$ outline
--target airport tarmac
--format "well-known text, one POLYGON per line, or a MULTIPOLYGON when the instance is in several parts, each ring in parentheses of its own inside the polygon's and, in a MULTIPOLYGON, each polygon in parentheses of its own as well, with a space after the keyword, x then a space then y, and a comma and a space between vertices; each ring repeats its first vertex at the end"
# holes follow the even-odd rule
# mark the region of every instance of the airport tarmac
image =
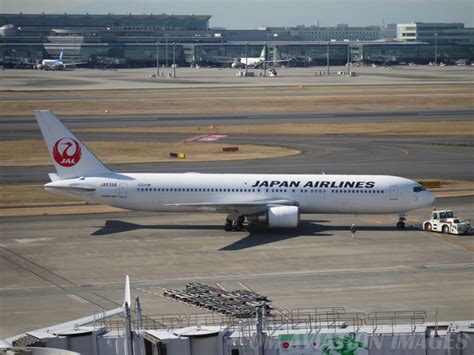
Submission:
MULTIPOLYGON (((162 298, 163 287, 182 288, 189 280, 217 284, 229 289, 247 287, 268 295, 279 310, 303 307, 343 306, 348 311, 426 310, 430 321, 438 309, 440 320, 459 320, 474 319, 472 272, 474 267, 474 240, 472 236, 446 236, 413 229, 395 230, 397 215, 304 215, 300 228, 293 230, 272 230, 253 225, 248 231, 227 233, 223 231, 224 214, 163 214, 132 212, 117 212, 104 214, 53 215, 0 218, 0 338, 91 314, 103 308, 112 309, 122 302, 124 275, 131 275, 133 296, 140 296, 145 314, 193 313, 205 311, 162 298), (349 229, 352 222, 358 226, 357 239, 352 242, 349 229)), ((302 154, 284 158, 246 161, 149 164, 115 164, 110 167, 117 171, 140 172, 301 173, 391 174, 414 178, 473 180, 472 132, 460 136, 332 135, 231 135, 222 141, 231 145, 250 143, 297 148, 302 154)), ((420 81, 432 83, 472 83, 473 68, 406 67, 402 68, 361 68, 359 77, 314 77, 315 68, 281 70, 278 78, 235 78, 236 70, 200 69, 178 69, 179 79, 148 79, 154 69, 107 71, 78 70, 61 72, 23 71, 0 71, 0 90, 59 90, 188 87, 318 85, 416 84, 418 89, 420 81)), ((74 115, 63 117, 67 125, 75 129, 92 128, 271 124, 289 122, 354 122, 358 123, 423 121, 428 122, 453 122, 472 120, 473 109, 459 109, 364 112, 224 114, 216 115, 74 115)), ((0 140, 13 142, 41 139, 33 116, 0 118, 0 140)), ((41 184, 46 182, 53 166, 0 166, 0 184, 41 184)), ((84 132, 77 134, 86 142, 90 140, 176 141, 191 138, 193 134, 175 133, 115 133, 84 132)), ((437 199, 435 207, 454 209, 461 217, 474 218, 474 196, 437 199)), ((431 206, 409 214, 408 223, 415 227, 430 214, 431 206)), ((29 99, 25 95, 17 101, 29 99)))
MULTIPOLYGON (((145 315, 206 312, 162 297, 163 288, 183 288, 186 282, 198 281, 234 289, 246 287, 269 296, 276 308, 283 309, 310 307, 341 306, 350 311, 425 310, 432 321, 437 310, 440 320, 463 320, 474 319, 472 274, 474 270, 474 240, 472 236, 446 236, 413 229, 395 230, 396 216, 305 215, 301 227, 296 230, 268 230, 259 226, 251 227, 249 231, 228 233, 221 230, 225 216, 218 214, 164 214, 125 212, 109 214, 91 214, 67 216, 15 217, 1 219, 0 259, 2 272, 0 276, 0 338, 94 313, 101 308, 113 308, 122 301, 124 274, 131 275, 133 297, 140 296, 145 315), (349 228, 353 222, 358 228, 355 241, 351 240, 349 228)), ((442 199, 436 202, 437 208, 452 208, 462 216, 473 218, 473 197, 442 199)), ((408 214, 408 224, 416 227, 431 212, 429 207, 408 214)))
POLYGON ((346 67, 334 66, 330 68, 331 76, 316 76, 318 72, 327 72, 327 67, 295 68, 277 68, 278 77, 262 77, 263 69, 250 69, 256 77, 235 77, 240 69, 220 68, 177 68, 177 78, 166 77, 174 71, 170 68, 161 68, 164 77, 151 80, 150 75, 156 74, 156 68, 104 70, 90 69, 80 69, 60 71, 22 70, 6 70, 0 71, 0 91, 30 91, 53 90, 70 90, 75 91, 83 89, 93 90, 140 89, 165 88, 205 88, 228 87, 258 87, 308 85, 357 85, 418 84, 422 81, 432 84, 466 83, 471 84, 474 79, 474 68, 469 66, 462 67, 458 66, 439 67, 427 66, 410 66, 380 67, 355 67, 350 70, 357 72, 356 78, 337 74, 335 73, 347 71, 346 67))

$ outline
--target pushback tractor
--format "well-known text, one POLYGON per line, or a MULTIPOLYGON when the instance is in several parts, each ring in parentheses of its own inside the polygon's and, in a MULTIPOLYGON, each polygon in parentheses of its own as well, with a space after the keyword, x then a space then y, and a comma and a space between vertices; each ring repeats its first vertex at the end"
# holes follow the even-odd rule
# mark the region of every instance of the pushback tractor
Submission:
POLYGON ((468 234, 471 232, 471 228, 470 221, 466 221, 461 218, 455 216, 454 212, 450 210, 433 210, 430 219, 423 222, 423 229, 427 231, 439 232, 447 234, 468 234))

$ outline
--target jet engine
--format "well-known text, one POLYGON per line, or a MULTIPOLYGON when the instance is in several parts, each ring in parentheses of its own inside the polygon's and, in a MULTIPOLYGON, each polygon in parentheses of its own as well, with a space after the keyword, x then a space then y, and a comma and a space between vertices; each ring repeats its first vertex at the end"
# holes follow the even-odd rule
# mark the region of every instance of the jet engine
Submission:
POLYGON ((278 206, 274 207, 270 207, 266 212, 260 214, 252 215, 247 216, 247 219, 251 222, 263 223, 268 225, 269 227, 278 228, 296 228, 299 222, 299 208, 296 206, 278 206))

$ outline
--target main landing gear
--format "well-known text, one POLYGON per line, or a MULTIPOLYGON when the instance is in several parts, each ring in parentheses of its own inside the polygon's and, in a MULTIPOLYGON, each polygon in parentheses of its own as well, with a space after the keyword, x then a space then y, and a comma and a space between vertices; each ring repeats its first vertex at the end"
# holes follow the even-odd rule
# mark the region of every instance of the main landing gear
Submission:
POLYGON ((405 223, 406 219, 406 218, 404 213, 400 213, 399 216, 399 220, 396 225, 396 228, 399 229, 404 229, 406 225, 405 223))
POLYGON ((236 218, 230 215, 229 215, 226 220, 225 227, 224 225, 224 230, 229 232, 233 230, 238 231, 242 231, 243 229, 243 225, 245 221, 245 216, 240 216, 236 217, 236 218))

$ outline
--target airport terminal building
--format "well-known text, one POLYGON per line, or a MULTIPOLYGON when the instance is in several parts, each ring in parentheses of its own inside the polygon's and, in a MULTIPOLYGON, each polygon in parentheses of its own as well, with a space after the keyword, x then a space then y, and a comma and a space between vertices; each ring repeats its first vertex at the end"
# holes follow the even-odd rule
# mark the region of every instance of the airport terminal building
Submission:
MULTIPOLYGON (((0 62, 7 67, 30 67, 48 58, 56 58, 64 49, 64 61, 83 62, 90 67, 138 67, 162 65, 169 66, 174 62, 182 67, 194 64, 216 66, 229 66, 237 57, 258 57, 264 45, 267 49, 267 61, 287 61, 287 65, 302 66, 326 65, 328 54, 331 65, 346 64, 348 59, 353 62, 388 64, 411 62, 425 64, 434 60, 435 52, 439 62, 453 63, 458 59, 474 60, 473 29, 464 28, 463 24, 446 25, 443 31, 439 31, 436 45, 428 33, 429 24, 399 25, 397 29, 397 39, 384 38, 384 32, 379 26, 353 27, 343 24, 334 27, 298 26, 292 28, 276 27, 265 27, 254 30, 230 30, 209 27, 210 15, 131 15, 125 15, 21 14, 0 14, 0 62), (415 26, 415 35, 410 34, 415 26)), ((441 28, 443 24, 436 24, 436 28, 441 28)))
POLYGON ((407 24, 397 24, 397 40, 402 41, 420 41, 427 42, 431 44, 437 43, 438 44, 456 44, 460 45, 464 44, 474 46, 474 28, 465 28, 463 23, 430 23, 414 22, 407 24))

